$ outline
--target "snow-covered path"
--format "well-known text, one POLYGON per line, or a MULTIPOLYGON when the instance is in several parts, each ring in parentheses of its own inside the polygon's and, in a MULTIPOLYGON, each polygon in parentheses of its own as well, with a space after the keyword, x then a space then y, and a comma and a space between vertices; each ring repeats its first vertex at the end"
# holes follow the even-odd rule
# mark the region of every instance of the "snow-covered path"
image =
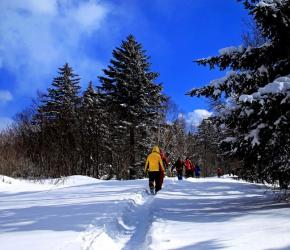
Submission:
POLYGON ((290 249, 290 204, 276 203, 273 196, 269 194, 265 195, 263 187, 251 184, 222 179, 212 178, 177 182, 173 185, 169 185, 166 191, 156 197, 155 204, 155 219, 149 234, 151 237, 150 249, 154 249, 290 249))
POLYGON ((166 178, 164 188, 155 196, 147 195, 144 191, 148 180, 122 181, 100 181, 87 177, 75 176, 69 178, 65 184, 56 186, 48 184, 34 184, 11 179, 11 184, 0 182, 0 243, 1 249, 13 250, 17 249, 30 250, 55 249, 70 250, 81 249, 85 250, 96 249, 124 249, 128 250, 147 249, 290 249, 290 205, 277 202, 271 193, 265 193, 262 186, 232 180, 228 178, 222 179, 213 178, 203 179, 191 179, 179 181, 173 178, 166 178))

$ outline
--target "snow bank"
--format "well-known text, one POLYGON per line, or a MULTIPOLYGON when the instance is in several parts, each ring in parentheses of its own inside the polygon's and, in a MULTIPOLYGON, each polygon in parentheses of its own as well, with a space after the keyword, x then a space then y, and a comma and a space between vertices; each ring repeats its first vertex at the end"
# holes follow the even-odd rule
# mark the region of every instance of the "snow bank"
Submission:
POLYGON ((47 190, 52 188, 55 186, 52 184, 47 182, 43 183, 39 183, 39 182, 22 179, 18 179, 1 175, 0 176, 0 193, 3 189, 5 192, 14 193, 15 193, 23 191, 36 191, 47 190))
POLYGON ((76 175, 73 176, 65 177, 61 180, 63 180, 63 185, 68 186, 81 185, 86 184, 90 184, 103 182, 103 180, 101 180, 94 178, 86 176, 76 175))

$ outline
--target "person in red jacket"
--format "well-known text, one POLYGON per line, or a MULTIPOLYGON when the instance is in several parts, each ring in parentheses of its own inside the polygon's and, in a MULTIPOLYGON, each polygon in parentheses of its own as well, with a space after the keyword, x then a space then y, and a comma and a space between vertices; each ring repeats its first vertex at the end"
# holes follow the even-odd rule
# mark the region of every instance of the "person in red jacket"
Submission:
POLYGON ((182 180, 183 167, 184 165, 183 160, 182 162, 181 157, 178 157, 178 158, 174 165, 172 166, 171 171, 172 172, 174 168, 176 169, 178 180, 182 180))
POLYGON ((160 150, 160 154, 163 164, 164 167, 164 171, 161 171, 160 178, 160 182, 162 186, 163 182, 165 176, 165 172, 169 165, 169 162, 167 156, 169 155, 166 153, 161 149, 160 150))
POLYGON ((188 157, 187 157, 184 163, 185 169, 185 176, 186 178, 193 177, 194 173, 194 167, 192 163, 188 157))
POLYGON ((220 178, 222 174, 222 169, 219 167, 218 166, 217 172, 218 178, 220 178))

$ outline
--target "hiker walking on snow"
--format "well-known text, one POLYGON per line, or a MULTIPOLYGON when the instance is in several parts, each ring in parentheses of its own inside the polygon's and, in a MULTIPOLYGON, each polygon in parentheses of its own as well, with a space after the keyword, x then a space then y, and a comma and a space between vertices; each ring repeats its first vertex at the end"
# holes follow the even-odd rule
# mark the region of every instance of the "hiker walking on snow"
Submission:
POLYGON ((161 182, 161 186, 162 186, 165 175, 166 168, 167 170, 169 166, 169 164, 168 157, 167 159, 168 154, 164 152, 164 151, 160 149, 160 154, 164 168, 164 171, 161 171, 160 182, 161 182))
POLYGON ((222 169, 219 167, 218 166, 217 172, 218 178, 220 178, 222 174, 222 169))
POLYGON ((185 176, 186 178, 193 177, 194 173, 194 166, 188 157, 187 157, 184 163, 185 169, 185 176))
POLYGON ((200 171, 201 171, 199 166, 196 164, 195 167, 195 174, 196 178, 199 178, 200 176, 200 171))
POLYGON ((159 148, 158 146, 154 146, 152 150, 152 151, 147 158, 145 166, 145 174, 148 170, 149 180, 149 185, 150 191, 153 195, 155 193, 156 194, 162 187, 161 178, 161 174, 164 173, 165 173, 165 171, 161 157, 159 148), (154 193, 154 188, 155 188, 155 192, 154 193))
POLYGON ((177 161, 175 163, 172 167, 171 172, 172 172, 174 168, 176 169, 177 173, 178 180, 182 180, 183 164, 184 166, 182 159, 181 161, 181 157, 178 157, 177 161))

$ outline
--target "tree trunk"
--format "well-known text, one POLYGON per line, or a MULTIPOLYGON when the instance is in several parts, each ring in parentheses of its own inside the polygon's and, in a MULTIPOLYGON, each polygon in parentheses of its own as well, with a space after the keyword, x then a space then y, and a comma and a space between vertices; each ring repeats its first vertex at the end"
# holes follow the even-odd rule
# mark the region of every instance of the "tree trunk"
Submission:
POLYGON ((135 164, 135 129, 132 125, 130 128, 130 159, 129 174, 129 178, 132 179, 133 179, 136 172, 135 168, 134 170, 135 164))

